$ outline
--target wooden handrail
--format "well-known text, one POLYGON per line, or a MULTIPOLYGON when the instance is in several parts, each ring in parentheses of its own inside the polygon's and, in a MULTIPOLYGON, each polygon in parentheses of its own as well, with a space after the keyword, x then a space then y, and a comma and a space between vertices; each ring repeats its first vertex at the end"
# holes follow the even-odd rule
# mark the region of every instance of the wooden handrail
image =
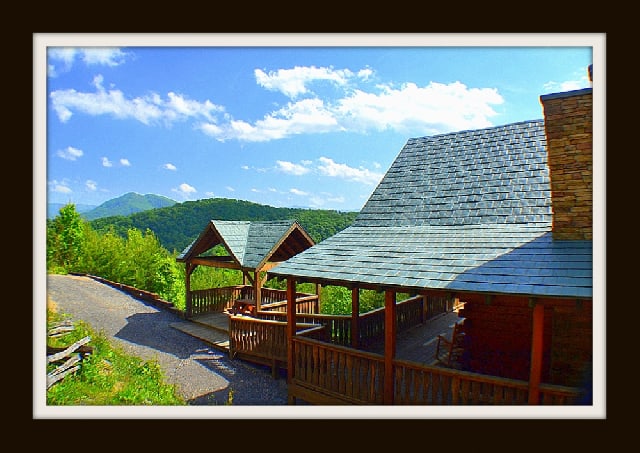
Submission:
MULTIPOLYGON (((294 399, 298 397, 320 404, 381 404, 381 383, 380 368, 384 361, 382 355, 360 351, 299 336, 293 338, 294 352, 294 371, 290 393, 294 399), (338 369, 339 377, 334 379, 327 375, 328 371, 338 369), (355 380, 356 384, 342 382, 342 378, 355 380), (314 364, 319 358, 323 358, 321 368, 314 364), (356 391, 341 393, 355 385, 356 391), (376 370, 375 380, 371 380, 372 370, 376 370)), ((524 381, 426 365, 400 360, 393 360, 394 404, 448 405, 484 404, 489 405, 523 405, 528 403, 528 383, 524 381)), ((579 389, 543 383, 540 387, 540 399, 538 404, 551 405, 574 404, 579 396, 579 389)))

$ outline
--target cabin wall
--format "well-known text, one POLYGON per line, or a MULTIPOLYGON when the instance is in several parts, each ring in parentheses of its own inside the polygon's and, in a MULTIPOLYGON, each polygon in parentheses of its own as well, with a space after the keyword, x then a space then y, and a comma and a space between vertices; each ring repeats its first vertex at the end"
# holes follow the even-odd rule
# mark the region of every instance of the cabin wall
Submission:
POLYGON ((553 312, 553 328, 550 382, 568 386, 579 387, 585 384, 585 379, 590 379, 590 375, 593 358, 593 305, 592 300, 565 300, 555 302, 553 312))
MULTIPOLYGON (((489 298, 461 299, 467 303, 460 315, 465 318, 464 329, 466 335, 465 352, 463 359, 467 368, 476 372, 516 379, 528 380, 530 375, 533 313, 533 304, 528 298, 497 295, 489 298)), ((545 383, 580 387, 584 378, 585 364, 591 364, 592 339, 591 328, 591 301, 578 303, 574 300, 568 301, 556 299, 539 299, 536 303, 544 303, 544 320, 542 374, 541 380, 545 383)))

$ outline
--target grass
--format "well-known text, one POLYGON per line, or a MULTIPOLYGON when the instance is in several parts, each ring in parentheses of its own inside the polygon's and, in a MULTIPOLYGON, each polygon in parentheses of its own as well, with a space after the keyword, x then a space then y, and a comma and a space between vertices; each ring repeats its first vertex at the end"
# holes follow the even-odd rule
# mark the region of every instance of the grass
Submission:
MULTIPOLYGON (((85 323, 80 321, 74 324, 74 330, 60 337, 47 339, 50 346, 67 346, 88 335, 92 340, 87 344, 95 350, 82 361, 80 370, 53 385, 47 392, 47 405, 186 405, 185 400, 177 394, 175 385, 167 384, 161 369, 156 361, 144 361, 139 358, 125 354, 121 349, 110 343, 104 335, 93 330, 85 323)), ((47 305, 47 326, 66 319, 67 315, 57 312, 53 303, 47 305)), ((49 365, 47 372, 54 366, 49 365)))

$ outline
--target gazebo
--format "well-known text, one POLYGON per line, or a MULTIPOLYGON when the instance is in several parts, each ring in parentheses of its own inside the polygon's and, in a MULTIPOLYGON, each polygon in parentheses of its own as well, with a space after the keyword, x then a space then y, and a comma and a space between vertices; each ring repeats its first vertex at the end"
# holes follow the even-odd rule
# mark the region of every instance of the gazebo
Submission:
POLYGON ((201 314, 233 309, 239 300, 253 311, 259 311, 264 303, 284 300, 284 294, 275 295, 276 291, 263 288, 268 272, 280 263, 290 258, 314 245, 314 241, 296 220, 258 221, 233 221, 211 220, 196 239, 177 256, 176 261, 186 263, 186 318, 201 314), (198 265, 242 271, 243 285, 231 287, 191 290, 191 275, 198 265), (226 255, 215 255, 211 251, 220 245, 225 249, 226 255))

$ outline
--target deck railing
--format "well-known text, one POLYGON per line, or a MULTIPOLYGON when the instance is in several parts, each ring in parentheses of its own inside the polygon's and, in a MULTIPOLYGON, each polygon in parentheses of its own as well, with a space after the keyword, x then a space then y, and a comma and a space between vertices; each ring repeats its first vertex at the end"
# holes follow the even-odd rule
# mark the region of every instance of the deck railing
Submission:
MULTIPOLYGON (((485 375, 398 360, 394 360, 393 387, 393 401, 384 401, 384 359, 381 355, 359 351, 296 335, 293 340, 293 373, 289 387, 289 396, 317 404, 470 405, 519 405, 528 404, 528 382, 485 375)), ((540 387, 540 405, 557 405, 574 404, 579 394, 577 389, 543 383, 540 387)))
MULTIPOLYGON (((233 307, 234 301, 238 299, 255 299, 255 290, 253 286, 247 285, 239 285, 235 286, 205 289, 197 290, 191 290, 188 297, 191 297, 191 316, 195 316, 207 313, 219 313, 224 311, 233 307)), ((286 312, 286 295, 286 291, 267 288, 261 288, 261 310, 281 310, 286 312)), ((304 293, 297 293, 297 311, 304 313, 315 313, 318 309, 318 296, 304 293)), ((187 300, 187 307, 190 305, 187 300)))
MULTIPOLYGON (((296 293, 296 313, 301 314, 310 314, 319 312, 319 297, 316 295, 312 295, 301 293, 296 293)), ((285 300, 279 299, 276 301, 268 302, 264 302, 264 296, 261 306, 261 310, 264 311, 286 313, 287 309, 286 293, 284 294, 285 300)), ((274 299, 280 295, 274 294, 274 299)))
POLYGON ((294 340, 293 371, 289 384, 289 396, 303 399, 308 402, 322 404, 382 404, 384 377, 384 360, 381 356, 319 341, 313 339, 296 336, 294 340))
MULTIPOLYGON (((348 346, 352 346, 352 320, 350 315, 334 315, 302 312, 297 308, 296 321, 327 326, 327 341, 333 344, 348 346)), ((359 344, 364 346, 380 340, 384 337, 384 308, 380 308, 358 315, 359 344)), ((396 303, 396 314, 399 332, 422 323, 424 309, 422 296, 417 296, 396 303)), ((269 310, 268 312, 259 312, 256 317, 263 319, 286 321, 286 312, 274 311, 269 310)), ((304 302, 305 297, 297 299, 296 303, 304 302)), ((286 310, 286 302, 284 302, 286 310)))
MULTIPOLYGON (((235 286, 194 290, 190 291, 191 305, 191 316, 195 316, 207 313, 211 313, 222 312, 231 307, 236 299, 244 298, 243 292, 246 292, 249 287, 244 285, 235 286)), ((187 307, 189 307, 189 302, 187 299, 187 307)))
MULTIPOLYGON (((238 355, 250 358, 255 361, 273 366, 272 371, 275 377, 278 367, 286 368, 287 354, 286 322, 262 320, 241 316, 229 316, 229 355, 233 358, 238 355)), ((296 330, 300 333, 310 338, 322 339, 324 336, 323 327, 309 324, 297 323, 296 330)))

